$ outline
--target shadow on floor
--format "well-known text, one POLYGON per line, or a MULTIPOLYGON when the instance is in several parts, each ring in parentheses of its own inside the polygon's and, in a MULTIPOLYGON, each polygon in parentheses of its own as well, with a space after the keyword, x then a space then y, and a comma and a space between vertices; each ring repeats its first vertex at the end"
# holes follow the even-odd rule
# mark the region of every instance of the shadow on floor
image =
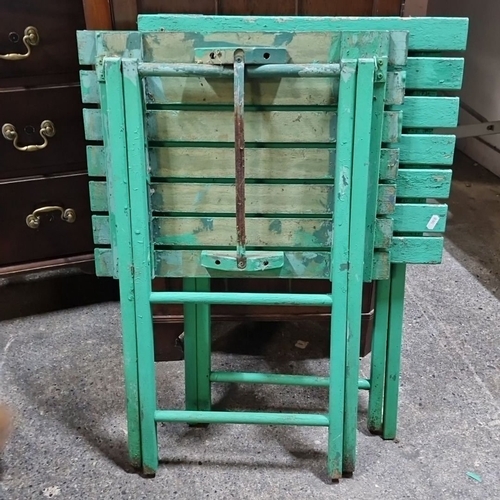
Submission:
POLYGON ((446 248, 450 254, 462 264, 489 290, 500 299, 500 179, 483 167, 475 163, 465 155, 457 151, 453 168, 453 181, 450 199, 448 200, 449 212, 446 233, 446 248), (474 261, 472 265, 468 259, 474 261))

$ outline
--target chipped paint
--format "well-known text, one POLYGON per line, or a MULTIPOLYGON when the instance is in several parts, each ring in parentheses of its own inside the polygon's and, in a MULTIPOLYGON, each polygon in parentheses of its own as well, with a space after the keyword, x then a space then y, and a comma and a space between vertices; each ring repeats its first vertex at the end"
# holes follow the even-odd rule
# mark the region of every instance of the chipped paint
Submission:
POLYGON ((280 234, 282 233, 282 224, 281 220, 277 219, 275 219, 271 221, 269 225, 269 230, 271 233, 280 234))

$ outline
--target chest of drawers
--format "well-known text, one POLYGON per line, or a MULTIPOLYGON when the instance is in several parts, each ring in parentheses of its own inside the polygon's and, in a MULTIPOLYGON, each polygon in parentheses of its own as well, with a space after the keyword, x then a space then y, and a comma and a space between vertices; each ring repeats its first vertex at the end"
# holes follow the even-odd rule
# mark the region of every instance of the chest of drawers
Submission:
POLYGON ((0 248, 0 275, 4 276, 25 271, 92 262, 92 234, 89 215, 88 190, 86 186, 85 160, 86 156, 81 112, 77 49, 75 30, 86 28, 83 5, 80 1, 59 2, 55 0, 40 2, 33 0, 3 3, 0 10, 0 198, 2 206, 0 221, 4 234, 0 248), (73 215, 68 218, 60 217, 67 209, 73 215))

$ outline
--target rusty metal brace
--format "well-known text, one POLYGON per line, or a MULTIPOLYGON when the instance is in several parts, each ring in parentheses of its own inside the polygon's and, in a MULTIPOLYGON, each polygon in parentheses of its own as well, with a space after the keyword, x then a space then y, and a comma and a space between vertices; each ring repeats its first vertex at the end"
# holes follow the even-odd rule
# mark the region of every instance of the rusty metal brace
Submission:
POLYGON ((243 50, 237 50, 234 54, 234 109, 235 131, 235 175, 236 197, 236 220, 237 242, 237 252, 236 259, 238 269, 244 269, 247 264, 247 259, 245 250, 246 238, 245 203, 245 146, 244 123, 244 95, 245 73, 245 55, 243 50))

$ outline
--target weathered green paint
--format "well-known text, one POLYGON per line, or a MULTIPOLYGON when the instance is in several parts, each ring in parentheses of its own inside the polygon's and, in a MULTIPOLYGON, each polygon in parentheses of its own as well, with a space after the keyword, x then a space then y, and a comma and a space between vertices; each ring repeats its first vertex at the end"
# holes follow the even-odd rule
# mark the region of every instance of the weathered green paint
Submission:
MULTIPOLYGON (((335 123, 336 112, 312 111, 246 111, 245 116, 245 133, 246 141, 252 143, 324 143, 328 144, 335 143, 336 136, 335 123)), ((208 108, 205 112, 181 110, 151 110, 147 112, 146 126, 149 140, 157 142, 195 142, 218 143, 234 143, 233 110, 213 111, 208 108)), ((86 140, 101 141, 102 137, 100 110, 86 108, 84 112, 84 120, 86 140)), ((397 142, 401 128, 401 112, 389 111, 385 113, 383 133, 384 142, 397 142)))
MULTIPOLYGON (((183 303, 184 325, 184 340, 183 344, 184 352, 184 373, 185 395, 185 409, 193 411, 198 410, 198 387, 197 338, 197 311, 198 305, 191 303, 183 303)), ((196 292, 196 278, 187 277, 183 279, 183 292, 196 292)))
POLYGON ((400 163, 404 163, 418 165, 451 165, 453 161, 456 139, 455 135, 407 134, 402 134, 400 143, 392 145, 400 149, 400 163))
MULTIPOLYGON (((448 97, 407 96, 403 105, 393 106, 393 110, 385 111, 386 130, 384 134, 387 138, 401 125, 407 128, 420 128, 451 127, 455 126, 458 118, 458 98, 448 97), (397 111, 402 111, 402 116, 397 116, 397 111)), ((179 121, 179 128, 182 124, 182 115, 186 116, 188 121, 191 115, 183 113, 209 113, 206 118, 214 121, 214 129, 220 121, 225 123, 232 106, 225 100, 217 105, 212 100, 208 101, 204 96, 200 106, 195 106, 198 100, 193 96, 194 101, 186 99, 184 94, 185 103, 174 104, 172 110, 151 110, 150 115, 150 124, 154 140, 170 140, 177 135, 163 130, 166 126, 179 121)), ((332 106, 330 112, 335 113, 336 97, 334 102, 330 104, 320 105, 316 103, 302 103, 300 94, 289 103, 279 102, 274 92, 267 100, 271 102, 246 103, 246 109, 258 113, 262 120, 269 122, 276 118, 276 126, 287 117, 286 113, 296 113, 292 120, 296 119, 300 113, 302 119, 315 119, 319 110, 324 117, 324 105, 332 106), (316 113, 304 117, 301 113, 316 113), (274 112, 274 114, 262 114, 262 110, 268 113, 274 112), (276 115, 279 111, 283 111, 284 115, 276 115)), ((89 139, 100 140, 102 132, 99 127, 100 111, 95 109, 86 108, 84 112, 89 139)), ((157 106, 163 103, 151 98, 151 94, 148 90, 145 95, 150 96, 149 102, 157 106)), ((201 136, 196 138, 197 143, 206 139, 201 136)), ((262 101, 266 99, 265 94, 258 94, 262 101)), ((94 103, 90 99, 90 95, 83 95, 89 102, 94 103)), ((310 96, 311 88, 309 84, 306 96, 310 96)), ((221 99, 221 94, 217 93, 218 98, 221 99)), ((312 142, 322 142, 316 139, 312 142)), ((232 88, 228 88, 227 95, 232 88)), ((218 92, 223 89, 216 89, 218 92)), ((82 78, 82 82, 87 80, 82 78)), ((206 85, 200 88, 204 89, 206 85)))
POLYGON ((333 297, 329 294, 307 294, 285 293, 263 293, 239 292, 235 293, 223 292, 167 292, 151 292, 149 299, 152 304, 181 304, 186 303, 205 304, 256 305, 260 305, 299 306, 297 305, 314 306, 331 306, 333 297))
MULTIPOLYGON (((286 47, 294 63, 328 62, 330 46, 335 51, 339 50, 343 30, 351 31, 346 27, 335 29, 335 23, 342 18, 331 18, 326 22, 332 27, 319 32, 319 24, 306 29, 295 26, 289 34, 284 31, 285 26, 281 24, 277 31, 269 30, 269 26, 259 28, 258 24, 252 25, 250 30, 254 44, 286 47)), ((229 32, 215 28, 209 33, 199 33, 199 26, 195 31, 178 32, 174 29, 166 31, 152 30, 143 30, 143 43, 147 62, 194 62, 194 48, 217 44, 235 47, 248 45, 248 35, 244 32, 229 32), (170 51, 173 55, 169 61, 166 57, 170 51), (147 33, 147 31, 158 31, 155 33, 147 33)), ((441 37, 433 35, 432 40, 428 39, 427 48, 417 48, 416 38, 422 34, 421 29, 427 23, 435 23, 436 19, 414 19, 399 26, 399 31, 410 30, 409 43, 410 51, 435 51, 460 50, 451 41, 445 27, 441 37)), ((94 31, 77 31, 80 65, 92 65, 103 52, 96 42, 94 31)), ((136 36, 134 32, 99 32, 103 39, 102 43, 108 55, 131 56, 127 49, 130 37, 136 36)), ((452 19, 464 40, 467 36, 467 19, 452 19)), ((378 24, 372 24, 372 28, 384 30, 383 22, 372 20, 378 24)), ((400 18, 385 18, 391 22, 402 23, 400 18)), ((329 18, 311 18, 318 22, 329 18)), ((207 21, 205 15, 200 24, 205 25, 207 21)), ((395 57, 391 51, 391 60, 395 57)), ((307 19, 301 16, 301 21, 307 19)))
MULTIPOLYGON (((333 225, 331 219, 259 218, 246 218, 248 234, 247 245, 251 247, 311 248, 330 248, 333 242, 333 225)), ((234 247, 236 243, 235 226, 235 218, 229 217, 153 217, 153 243, 157 245, 189 247, 234 247)), ((375 248, 388 248, 391 242, 393 228, 392 219, 376 219, 374 244, 375 248)), ((110 245, 109 221, 107 216, 93 216, 92 221, 95 245, 110 245)), ((423 229, 433 214, 420 223, 423 229)))
POLYGON ((414 264, 437 264, 441 262, 444 241, 442 237, 435 236, 431 237, 405 236, 393 236, 391 252, 391 262, 395 264, 403 263, 414 264))
MULTIPOLYGON (((339 78, 310 78, 304 79, 290 78, 256 80, 247 82, 245 88, 245 104, 251 106, 332 106, 338 103, 339 78)), ((186 105, 208 105, 217 106, 231 104, 232 90, 229 82, 224 79, 211 79, 187 77, 145 77, 144 84, 146 90, 145 98, 148 105, 168 105, 173 106, 186 105)), ((387 88, 385 94, 386 104, 401 105, 404 99, 404 93, 406 86, 406 71, 388 71, 387 78, 387 88)), ((99 103, 97 88, 98 79, 95 71, 87 70, 81 70, 80 75, 82 98, 84 103, 99 103)), ((426 85, 412 77, 413 81, 421 85, 426 85)), ((430 83, 434 86, 439 85, 439 80, 430 83)), ((418 64, 425 66, 427 62, 423 61, 418 64)), ((418 65, 413 72, 420 72, 418 65)))
POLYGON ((432 134, 432 128, 455 126, 458 112, 458 99, 431 95, 407 95, 407 90, 424 92, 460 88, 463 74, 463 58, 437 56, 437 52, 464 48, 468 22, 462 19, 316 18, 157 16, 152 32, 83 32, 78 35, 80 61, 97 69, 81 73, 82 102, 100 105, 103 110, 87 109, 84 114, 87 138, 105 143, 88 147, 88 171, 95 180, 90 184, 95 244, 109 246, 95 251, 98 276, 121 275, 115 228, 116 207, 109 196, 121 180, 110 168, 110 147, 106 130, 109 111, 99 89, 111 90, 102 64, 109 55, 137 58, 123 61, 125 126, 112 125, 113 155, 119 155, 118 138, 126 136, 126 162, 129 167, 130 239, 137 328, 142 467, 147 474, 155 471, 158 461, 155 421, 262 423, 329 426, 328 472, 334 479, 353 471, 356 458, 357 393, 360 388, 370 390, 369 427, 387 437, 395 436, 404 279, 405 263, 438 263, 442 257, 443 238, 427 235, 445 230, 447 206, 427 203, 425 198, 447 198, 452 172, 436 166, 452 164, 455 137, 432 134), (218 303, 303 305, 316 303, 332 309, 329 377, 210 373, 210 301, 218 303), (190 70, 200 53, 214 47, 230 52, 239 47, 269 47, 289 53, 291 65, 254 67, 247 72, 252 79, 245 88, 247 217, 250 266, 241 274, 235 266, 233 82, 231 70, 216 68, 217 78, 179 77, 178 69, 190 70), (211 412, 211 386, 213 381, 329 386, 329 415, 305 415, 211 412), (152 332, 151 302, 186 303, 186 411, 164 411, 156 408, 152 332), (236 277, 331 278, 332 295, 210 294, 210 277, 236 277), (359 380, 358 363, 362 282, 378 280, 376 325, 370 382, 359 380), (154 276, 185 278, 185 292, 151 292, 151 281, 154 276), (175 71, 171 77, 145 76, 143 87, 139 70, 157 76, 167 63, 175 71), (296 74, 297 78, 268 79, 264 74, 277 68, 284 75, 296 74), (168 32, 159 31, 168 19, 168 32), (320 64, 307 70, 301 64, 320 64), (412 52, 407 58, 406 39, 412 52))
POLYGON ((80 76, 80 86, 82 99, 82 103, 87 104, 100 104, 99 87, 99 82, 97 78, 97 74, 95 71, 87 70, 82 70, 79 72, 80 76))
POLYGON ((396 264, 391 266, 390 291, 390 301, 388 323, 386 365, 384 395, 383 421, 382 430, 384 439, 395 439, 396 435, 398 407, 399 385, 403 328, 406 264, 396 264))
MULTIPOLYGON (((198 389, 197 402, 198 410, 205 411, 210 411, 212 406, 210 372, 211 374, 211 306, 208 304, 196 304, 196 317, 197 327, 196 331, 197 341, 197 349, 196 353, 197 359, 197 391, 198 389)), ((207 278, 198 278, 196 281, 196 292, 203 293, 210 292, 210 280, 207 278)), ((193 376, 189 372, 188 377, 193 376)))
MULTIPOLYGON (((299 216, 332 214, 333 196, 334 188, 330 185, 290 184, 247 184, 246 191, 246 211, 249 217, 253 214, 295 214, 299 216)), ((211 215, 224 214, 229 215, 234 214, 235 196, 232 184, 208 183, 151 183, 151 207, 153 212, 167 212, 179 214, 186 214, 194 213, 211 215)), ((391 214, 394 210, 396 191, 396 184, 380 184, 378 191, 378 214, 391 214)), ((91 209, 95 212, 104 212, 108 211, 106 196, 106 183, 101 181, 92 181, 88 184, 90 189, 91 209)))
MULTIPOLYGON (((232 274, 236 277, 268 277, 299 278, 303 277, 313 278, 317 277, 325 279, 329 277, 331 260, 329 252, 314 252, 304 251, 302 252, 284 252, 285 259, 283 266, 275 270, 261 271, 257 274, 252 272, 239 271, 232 274)), ((185 274, 196 277, 231 277, 231 273, 207 268, 201 265, 202 250, 158 250, 155 252, 156 258, 156 277, 181 277, 185 274)))
MULTIPOLYGON (((326 279, 330 277, 330 257, 328 252, 312 251, 284 251, 285 259, 283 267, 276 271, 263 271, 257 277, 272 277, 303 279, 309 279, 313 278, 326 279)), ((155 277, 182 277, 188 273, 194 277, 229 277, 229 273, 222 271, 209 270, 201 266, 201 250, 155 250, 155 277)), ((408 262, 412 264, 436 264, 441 262, 443 245, 443 239, 439 237, 402 237, 394 236, 391 251, 391 262, 408 262), (424 248, 420 248, 423 244, 424 248)), ((112 255, 110 250, 100 248, 95 250, 96 262, 96 268, 99 276, 112 276, 112 255)), ((374 253, 374 280, 387 279, 388 275, 389 252, 380 251, 374 253)), ((235 277, 257 278, 255 273, 238 272, 235 277)))
POLYGON ((452 170, 436 169, 404 169, 400 168, 398 172, 397 185, 397 198, 448 198, 451 187, 452 170))
MULTIPOLYGON (((320 34, 343 30, 354 31, 369 29, 406 30, 410 31, 409 42, 409 50, 414 51, 436 51, 463 50, 466 45, 468 26, 468 19, 460 18, 369 18, 346 18, 338 17, 334 18, 320 17, 313 18, 301 17, 302 23, 298 23, 296 18, 263 18, 230 16, 230 18, 202 16, 186 16, 174 18, 170 15, 164 15, 161 19, 150 16, 140 16, 138 22, 139 30, 144 32, 153 31, 165 31, 167 26, 169 31, 190 31, 194 33, 207 34, 216 32, 233 31, 233 28, 242 29, 242 23, 246 23, 243 32, 262 32, 281 33, 288 29, 294 32, 306 32, 313 31, 320 34), (192 25, 186 24, 187 20, 192 25), (202 28, 204 33, 199 33, 202 28)), ((97 55, 95 37, 93 31, 77 31, 77 38, 80 65, 92 65, 97 55)), ((125 40, 125 46, 128 33, 120 33, 125 40)), ((114 53, 121 54, 114 45, 114 53)), ((156 33, 156 40, 162 33, 156 33)))
POLYGON ((274 17, 238 16, 207 16, 193 15, 187 16, 167 14, 151 15, 143 14, 138 16, 138 29, 143 32, 154 31, 189 32, 208 34, 215 32, 264 32, 279 33, 288 31, 297 32, 315 31, 320 33, 336 31, 369 31, 374 30, 403 31, 410 30, 409 45, 409 50, 419 51, 450 50, 464 50, 466 46, 468 23, 468 18, 418 18, 376 17, 371 18, 355 17, 303 17, 299 20, 295 17, 278 16, 274 17))
MULTIPOLYGON (((281 149, 273 148, 246 149, 245 168, 246 179, 278 179, 282 180, 297 179, 304 179, 310 181, 318 180, 333 179, 334 175, 336 149, 294 148, 281 149)), ((195 148, 185 147, 149 148, 149 160, 152 177, 163 177, 193 179, 229 179, 234 177, 234 150, 230 148, 195 148)), ((380 180, 392 180, 396 179, 399 160, 399 151, 395 149, 382 149, 380 153, 380 180)), ((87 146, 89 175, 103 178, 106 174, 106 166, 103 146, 87 146)))
MULTIPOLYGON (((184 310, 184 354, 185 376, 185 409, 191 411, 208 411, 211 407, 211 397, 210 374, 211 358, 210 360, 211 345, 210 305, 206 304, 186 303, 182 306, 184 310)), ((197 292, 210 292, 210 283, 208 279, 184 278, 183 283, 183 291, 188 293, 197 292)))
MULTIPOLYGON (((370 143, 370 156, 369 160, 370 166, 367 173, 368 178, 366 215, 365 217, 366 233, 364 249, 364 264, 363 279, 367 282, 371 281, 373 276, 373 256, 375 248, 388 248, 377 244, 377 237, 379 234, 376 217, 377 213, 377 194, 376 187, 380 178, 388 178, 382 173, 385 167, 381 163, 380 149, 383 136, 382 128, 384 119, 384 95, 386 95, 386 77, 381 80, 375 80, 373 84, 373 107, 371 124, 370 143)), ((387 46, 377 56, 377 60, 382 62, 381 67, 385 67, 383 63, 388 56, 387 46)), ((396 141, 399 142, 399 136, 402 131, 401 127, 396 141)), ((404 88, 404 80, 401 80, 401 87, 404 88)), ((397 173, 395 171, 393 179, 396 178, 397 173)), ((381 69, 379 66, 378 70, 380 73, 381 69)), ((389 236, 388 243, 391 241, 389 236)), ((407 50, 407 42, 405 46, 407 50)))
POLYGON ((191 424, 207 423, 222 424, 228 424, 285 425, 310 426, 328 426, 329 420, 328 415, 316 414, 281 413, 238 411, 199 411, 165 410, 157 410, 155 413, 155 418, 157 422, 179 422, 191 424))
MULTIPOLYGON (((248 247, 310 248, 312 249, 327 248, 333 243, 332 219, 278 219, 246 218, 249 231, 248 247)), ((235 218, 219 217, 198 218, 194 217, 154 217, 153 222, 153 242, 157 245, 189 247, 215 247, 219 248, 236 246, 234 232, 235 218)), ((406 233, 411 232, 422 233, 445 232, 448 208, 447 204, 422 204, 412 203, 406 204, 396 203, 394 213, 388 218, 378 218, 375 222, 375 230, 374 247, 380 249, 388 249, 392 242, 393 233, 406 233)), ((112 244, 108 216, 93 216, 92 220, 94 237, 94 243, 99 246, 112 244)))
POLYGON ((426 129, 453 127, 457 126, 459 107, 459 98, 455 97, 438 97, 410 96, 405 98, 404 106, 394 106, 394 109, 399 109, 403 111, 403 126, 407 128, 428 128, 426 129))
POLYGON ((395 207, 395 211, 391 216, 394 224, 393 231, 402 233, 413 232, 419 233, 430 232, 444 232, 446 227, 446 222, 448 207, 446 204, 414 204, 416 203, 402 204, 397 203, 395 207))
MULTIPOLYGON (((371 58, 358 58, 354 138, 351 197, 350 220, 347 319, 347 338, 345 383, 343 464, 342 469, 343 473, 352 473, 355 467, 357 431, 359 359, 360 346, 365 246, 368 204, 368 195, 370 184, 370 160, 372 141, 372 132, 378 132, 380 127, 373 127, 374 82, 378 74, 377 59, 371 58)), ((398 129, 394 142, 398 139, 400 133, 398 129)), ((332 292, 336 293, 335 284, 332 292)))
POLYGON ((464 58, 417 57, 408 59, 406 87, 409 89, 416 90, 456 90, 461 88, 464 68, 464 58))
MULTIPOLYGON (((274 46, 264 47, 260 46, 256 47, 246 46, 243 49, 245 64, 263 65, 266 64, 285 64, 290 62, 289 54, 285 48, 275 48, 274 46)), ((221 47, 215 44, 211 47, 194 48, 195 63, 218 65, 232 65, 234 62, 234 56, 235 50, 226 46, 221 47)))
POLYGON ((385 382, 386 350, 387 340, 388 318, 390 302, 390 280, 386 279, 377 282, 375 293, 375 308, 374 327, 372 337, 372 341, 370 373, 370 385, 368 411, 367 426, 370 432, 376 434, 381 434, 382 430, 383 406, 385 382))
MULTIPOLYGON (((199 145, 186 143, 174 147, 150 149, 151 167, 154 174, 159 177, 165 176, 169 171, 167 165, 172 164, 173 177, 217 178, 221 177, 230 178, 234 164, 228 162, 232 154, 229 143, 216 145, 203 143, 199 145), (220 164, 220 174, 218 168, 214 171, 208 167, 220 164), (194 160, 202 157, 203 164, 194 160), (184 150, 184 159, 180 158, 184 150)), ((301 152, 292 147, 286 152, 281 144, 255 151, 254 144, 247 144, 247 149, 250 178, 265 178, 268 174, 271 179, 304 178, 309 169, 308 165, 311 160, 311 169, 319 172, 312 178, 322 178, 334 169, 335 165, 334 159, 336 150, 325 144, 325 150, 305 145, 301 152), (276 158, 284 158, 289 164, 282 163, 277 165, 276 158), (271 165, 276 165, 274 175, 271 165), (290 173, 286 174, 287 168, 290 164, 290 173), (258 164, 262 158, 262 165, 258 164), (328 167, 323 162, 327 163, 328 167)), ((394 149, 383 149, 381 159, 381 179, 392 179, 400 162, 413 165, 451 165, 455 148, 455 135, 402 134, 400 143, 394 145, 394 149)), ((101 146, 88 146, 89 166, 94 176, 105 176, 105 164, 101 146)))
POLYGON ((344 447, 344 410, 346 358, 347 337, 348 275, 349 259, 351 186, 353 154, 357 61, 347 58, 348 47, 343 49, 339 96, 338 147, 336 151, 335 178, 335 201, 333 209, 333 221, 336 238, 331 248, 332 265, 329 270, 333 299, 330 329, 330 364, 329 405, 328 410, 329 418, 327 468, 329 476, 338 480, 342 475, 344 447))
MULTIPOLYGON (((373 246, 374 250, 377 249, 388 249, 392 243, 393 229, 393 220, 390 218, 377 218, 374 223, 373 246)), ((370 270, 373 265, 373 252, 370 252, 370 259, 371 263, 370 270)))
MULTIPOLYGON (((248 79, 252 80, 290 78, 327 78, 339 76, 340 67, 338 63, 326 64, 317 63, 311 64, 302 64, 290 63, 290 64, 252 65, 248 66, 245 72, 248 79)), ((144 62, 139 65, 139 71, 142 77, 148 77, 154 76, 163 77, 187 77, 191 78, 200 77, 207 79, 226 79, 234 77, 234 69, 219 65, 202 64, 192 63, 174 63, 170 62, 160 63, 150 63, 144 62)), ((237 52, 233 47, 232 51, 237 52)))
MULTIPOLYGON (((296 375, 260 373, 236 372, 229 372, 223 371, 221 372, 212 372, 210 379, 212 382, 223 383, 261 384, 285 385, 296 386, 329 387, 329 378, 325 377, 306 375, 296 375)), ((370 381, 366 379, 358 379, 358 388, 364 390, 370 390, 370 381)))
MULTIPOLYGON (((280 251, 275 252, 267 251, 250 251, 246 252, 247 258, 247 264, 244 269, 244 273, 260 273, 264 271, 280 269, 284 264, 284 252, 280 251)), ((207 269, 225 272, 241 273, 243 270, 239 268, 237 259, 238 253, 234 251, 203 251, 201 255, 201 265, 207 269)))
POLYGON ((123 87, 125 103, 125 120, 130 186, 130 201, 133 255, 134 281, 136 293, 135 298, 137 325, 137 340, 141 421, 142 467, 145 474, 154 473, 158 466, 158 446, 155 421, 156 397, 153 333, 153 319, 149 298, 151 291, 153 272, 152 253, 150 248, 148 175, 146 161, 143 106, 141 90, 137 69, 137 60, 124 59, 122 63, 123 71, 123 87))
POLYGON ((129 188, 127 165, 123 87, 121 76, 121 59, 107 59, 106 66, 108 85, 102 89, 103 108, 107 111, 103 128, 108 147, 107 164, 107 176, 112 187, 106 194, 111 211, 108 221, 109 242, 112 246, 113 262, 111 274, 115 277, 119 276, 120 302, 122 322, 122 335, 127 418, 128 448, 131 464, 138 468, 142 462, 139 404, 139 387, 137 366, 138 360, 136 341, 135 287, 132 271, 132 239, 130 213, 129 188), (107 133, 112 130, 112 134, 107 133))

